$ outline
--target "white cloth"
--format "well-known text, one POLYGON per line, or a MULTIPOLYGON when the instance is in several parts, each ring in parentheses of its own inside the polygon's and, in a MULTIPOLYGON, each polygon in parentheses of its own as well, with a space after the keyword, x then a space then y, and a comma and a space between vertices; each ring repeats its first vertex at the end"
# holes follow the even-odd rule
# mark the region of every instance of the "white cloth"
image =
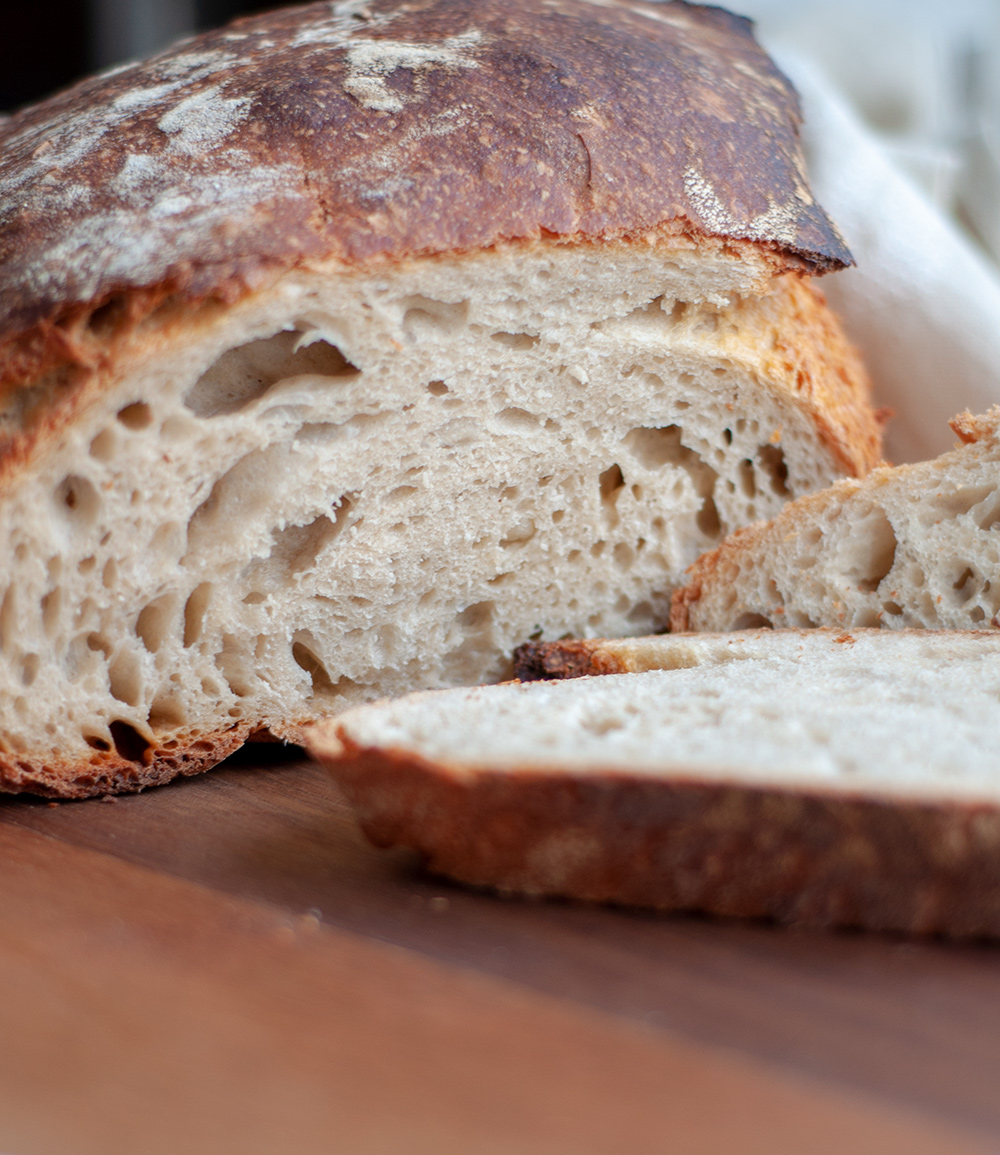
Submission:
POLYGON ((858 263, 856 268, 824 278, 820 283, 863 355, 874 379, 877 404, 890 407, 897 413, 886 430, 886 456, 896 463, 930 458, 952 447, 956 439, 946 424, 949 417, 964 409, 979 413, 1000 401, 1000 280, 991 264, 892 162, 886 150, 809 61, 781 54, 777 61, 800 90, 805 114, 804 136, 813 192, 841 230, 858 263))

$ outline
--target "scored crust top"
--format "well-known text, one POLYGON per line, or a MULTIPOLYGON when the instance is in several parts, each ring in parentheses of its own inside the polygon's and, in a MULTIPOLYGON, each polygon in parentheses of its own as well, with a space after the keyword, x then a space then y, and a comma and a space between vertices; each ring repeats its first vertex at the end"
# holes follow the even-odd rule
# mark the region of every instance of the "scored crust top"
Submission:
POLYGON ((713 7, 629 0, 346 0, 281 10, 191 39, 147 61, 111 70, 0 122, 0 378, 11 384, 72 356, 72 327, 115 297, 134 310, 169 293, 191 300, 235 298, 300 260, 333 259, 348 263, 475 248, 517 238, 638 236, 661 227, 751 243, 772 254, 776 267, 822 272, 851 262, 849 251, 806 185, 798 139, 799 111, 795 91, 752 39, 750 22, 713 7))

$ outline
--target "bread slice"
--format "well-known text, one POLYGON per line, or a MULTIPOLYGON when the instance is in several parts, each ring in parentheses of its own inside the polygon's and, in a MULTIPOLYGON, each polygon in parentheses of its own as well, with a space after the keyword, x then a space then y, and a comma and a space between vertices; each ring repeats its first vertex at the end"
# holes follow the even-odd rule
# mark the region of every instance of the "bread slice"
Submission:
POLYGON ((379 846, 409 846, 424 855, 431 870, 471 884, 508 892, 776 919, 786 922, 956 935, 1000 935, 1000 763, 995 736, 1000 718, 1000 636, 973 632, 787 630, 655 639, 661 668, 644 672, 424 693, 350 711, 313 729, 309 748, 328 766, 352 803, 367 835, 379 846))
POLYGON ((879 433, 862 368, 806 274, 841 267, 850 254, 802 182, 796 97, 736 16, 682 4, 488 0, 475 4, 346 0, 256 16, 85 83, 0 124, 0 789, 73 796, 140 787, 207 767, 260 730, 294 741, 305 724, 354 702, 412 689, 499 679, 509 674, 509 647, 526 636, 648 631, 666 624, 670 593, 686 566, 729 531, 843 475, 861 475, 879 459, 879 433))
POLYGON ((742 528, 694 564, 672 602, 672 630, 716 631, 757 626, 990 629, 1000 625, 1000 549, 997 530, 1000 523, 1000 406, 983 415, 962 414, 951 422, 963 445, 935 460, 892 468, 878 468, 862 481, 842 480, 826 490, 788 504, 772 522, 742 528))

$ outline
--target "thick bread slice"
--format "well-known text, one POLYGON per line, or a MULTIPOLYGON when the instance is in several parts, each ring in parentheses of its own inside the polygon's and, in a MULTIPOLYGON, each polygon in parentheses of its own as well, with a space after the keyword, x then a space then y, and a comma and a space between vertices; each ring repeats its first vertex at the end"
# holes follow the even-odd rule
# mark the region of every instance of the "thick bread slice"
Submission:
POLYGON ((374 843, 416 848, 435 872, 502 891, 776 919, 789 922, 956 935, 1000 935, 1000 636, 975 632, 871 631, 847 635, 824 631, 753 631, 746 634, 656 639, 663 670, 427 693, 350 711, 313 729, 309 748, 332 769, 374 843))
POLYGON ((806 273, 837 267, 850 256, 802 182, 795 96, 735 16, 683 4, 589 3, 582 0, 348 1, 257 16, 84 84, 0 125, 0 718, 0 788, 72 796, 143 786, 207 767, 260 729, 294 740, 303 725, 353 702, 412 689, 503 678, 510 647, 524 636, 643 632, 665 625, 670 592, 686 566, 729 531, 843 475, 862 475, 879 457, 879 437, 862 369, 806 273))
POLYGON ((742 528, 694 564, 673 599, 671 629, 679 631, 715 631, 759 626, 989 629, 1000 624, 1000 406, 982 416, 960 415, 950 423, 964 445, 932 461, 875 470, 864 481, 844 480, 821 492, 789 503, 773 521, 742 528))

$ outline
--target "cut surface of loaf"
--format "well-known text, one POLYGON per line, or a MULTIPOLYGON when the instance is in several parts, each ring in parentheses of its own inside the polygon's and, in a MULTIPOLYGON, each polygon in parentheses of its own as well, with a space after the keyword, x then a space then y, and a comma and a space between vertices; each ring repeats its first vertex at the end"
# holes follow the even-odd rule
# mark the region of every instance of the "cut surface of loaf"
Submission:
POLYGON ((309 5, 249 20, 82 85, 0 125, 0 541, 0 788, 73 796, 140 787, 210 766, 258 730, 295 741, 303 725, 353 702, 412 689, 501 679, 510 647, 522 637, 643 632, 666 624, 669 594, 685 566, 728 531, 879 460, 879 436, 861 366, 805 273, 837 267, 850 257, 801 181, 795 97, 736 17, 683 4, 594 5, 583 0, 389 3, 309 5), (758 161, 721 171, 722 141, 758 161))
POLYGON ((742 528, 692 566, 672 602, 672 630, 714 631, 759 626, 989 629, 1000 623, 1000 406, 983 415, 962 414, 951 422, 963 445, 933 461, 875 470, 862 480, 842 480, 826 490, 789 503, 772 522, 742 528))
POLYGON ((334 772, 373 842, 420 850, 431 869, 469 883, 517 892, 812 923, 953 934, 1000 934, 1000 765, 994 737, 1000 717, 1000 637, 972 631, 788 631, 650 639, 648 643, 593 643, 607 647, 638 645, 645 672, 424 693, 353 710, 312 729, 309 748, 334 772))

